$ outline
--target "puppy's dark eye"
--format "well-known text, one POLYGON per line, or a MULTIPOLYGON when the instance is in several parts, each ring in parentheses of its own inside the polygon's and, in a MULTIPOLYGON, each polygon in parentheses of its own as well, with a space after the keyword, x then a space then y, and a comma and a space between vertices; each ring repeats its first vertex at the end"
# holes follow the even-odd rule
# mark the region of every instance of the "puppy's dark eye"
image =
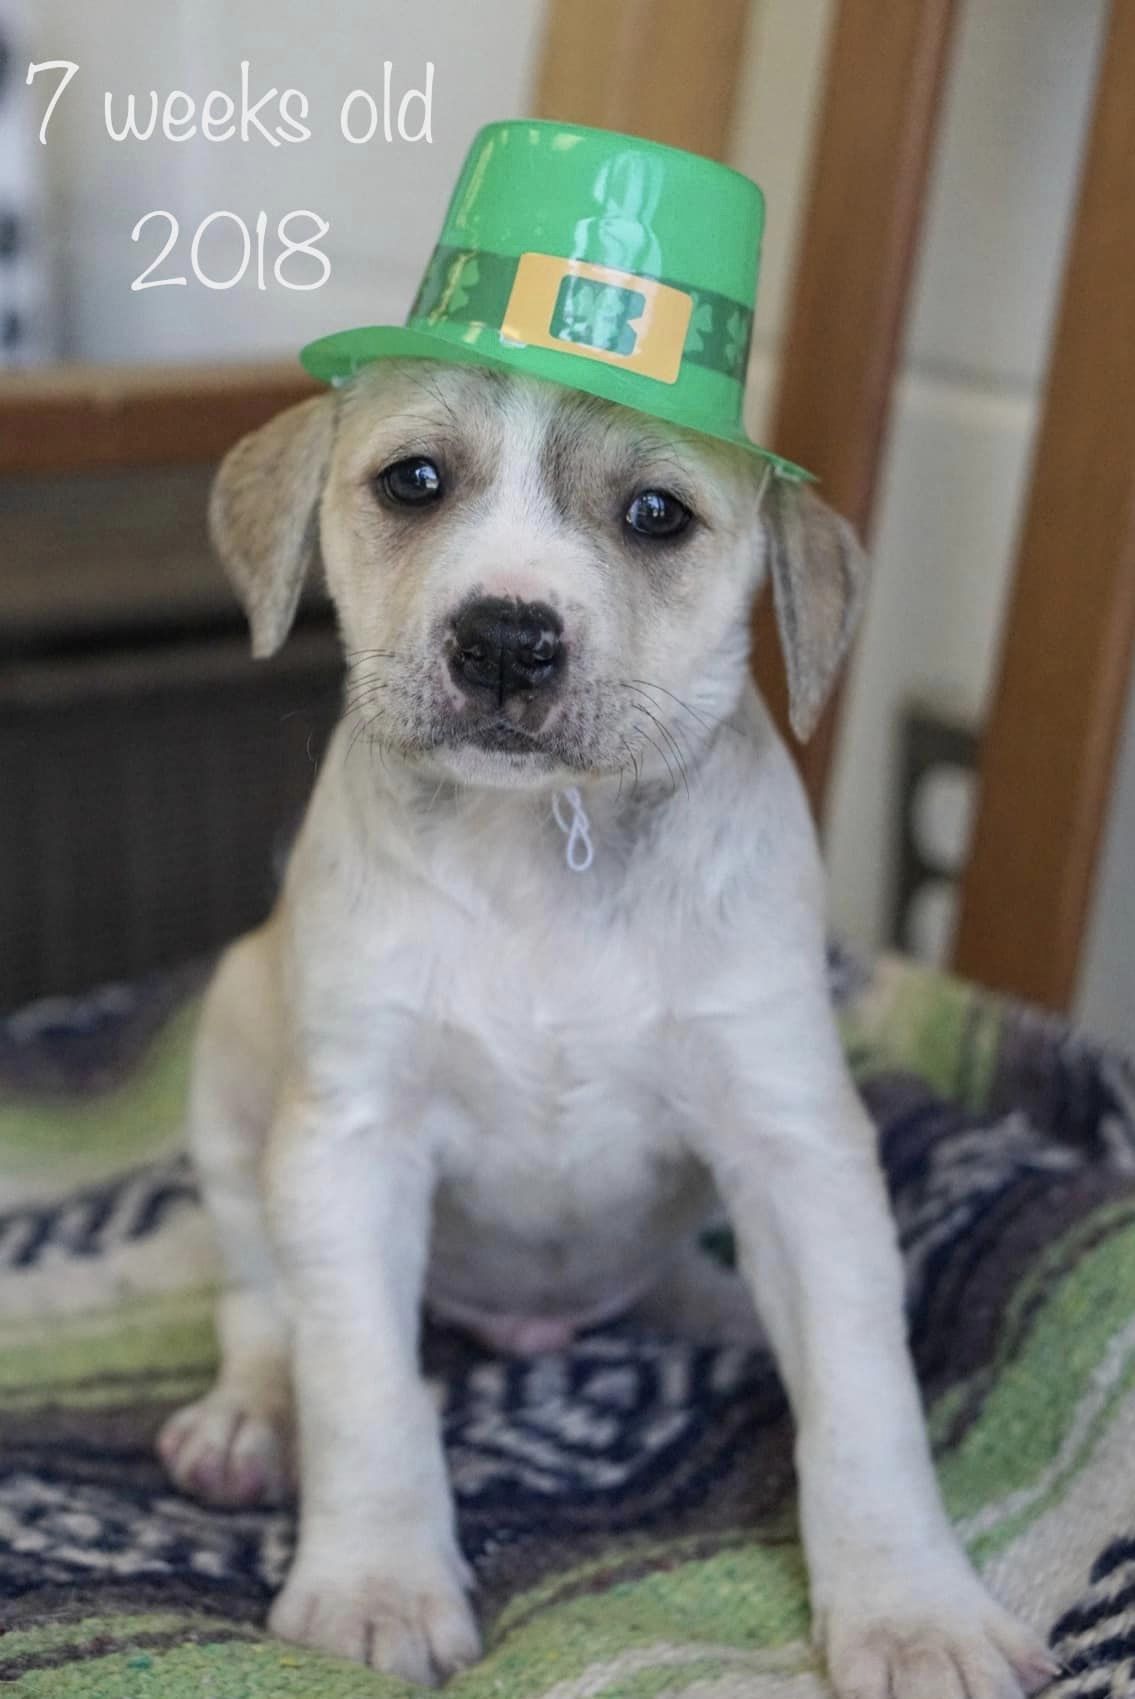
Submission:
POLYGON ((675 496, 663 490, 649 489, 638 493, 631 502, 625 514, 625 524, 639 536, 655 539, 674 538, 686 530, 692 519, 691 511, 675 496))
POLYGON ((425 457, 415 456, 390 465, 381 472, 377 481, 381 492, 390 502, 400 506, 423 507, 436 502, 443 494, 441 475, 435 463, 425 457))

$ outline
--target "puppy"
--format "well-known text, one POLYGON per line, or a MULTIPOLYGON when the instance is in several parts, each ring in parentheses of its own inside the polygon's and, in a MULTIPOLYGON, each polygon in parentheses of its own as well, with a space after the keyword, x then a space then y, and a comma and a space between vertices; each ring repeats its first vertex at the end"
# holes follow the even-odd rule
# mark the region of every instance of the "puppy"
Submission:
POLYGON ((843 1699, 997 1699, 1035 1685, 1051 1668, 1043 1647, 987 1596, 956 1542, 938 1497, 905 1339, 901 1269, 871 1127, 846 1071, 827 996, 821 870, 801 786, 749 678, 750 606, 770 572, 798 730, 812 727, 842 655, 860 597, 862 561, 849 530, 807 490, 764 479, 750 457, 587 397, 480 369, 409 362, 371 366, 343 390, 303 403, 240 444, 221 468, 212 508, 214 538, 249 616, 256 655, 283 644, 309 567, 321 555, 348 656, 347 699, 271 920, 223 959, 204 1008, 191 1095, 191 1141, 228 1274, 218 1316, 223 1365, 213 1391, 167 1424, 159 1446, 176 1483, 216 1504, 270 1502, 290 1490, 293 1388, 301 1520, 296 1558, 270 1620, 279 1635, 417 1682, 436 1680, 476 1659, 478 1644, 435 1411, 416 1359, 422 1305, 513 1351, 552 1348, 664 1288, 677 1310, 699 1311, 682 1280, 699 1262, 683 1252, 721 1199, 734 1225, 744 1283, 778 1358, 796 1419, 801 1518, 817 1631, 843 1699))

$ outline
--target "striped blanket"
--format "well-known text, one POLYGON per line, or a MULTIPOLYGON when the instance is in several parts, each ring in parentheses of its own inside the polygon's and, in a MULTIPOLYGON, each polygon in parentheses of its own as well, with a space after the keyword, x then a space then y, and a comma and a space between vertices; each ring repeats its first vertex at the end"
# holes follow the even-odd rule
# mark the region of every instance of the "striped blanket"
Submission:
MULTIPOLYGON (((215 1354, 210 1322, 211 1249, 180 1140, 180 1116, 200 973, 185 973, 36 1008, 0 1024, 0 1674, 19 1699, 352 1699, 393 1693, 398 1685, 361 1669, 275 1643, 262 1632, 266 1607, 288 1564, 294 1529, 289 1512, 214 1513, 176 1496, 156 1466, 151 1442, 165 1413, 206 1386, 215 1354)), ((865 971, 837 957, 832 982, 857 1079, 877 1124, 906 1254, 912 1334, 947 1504, 996 1593, 1049 1634, 1066 1672, 1051 1690, 1065 1699, 1135 1694, 1135 1071, 1051 1021, 896 961, 865 971)), ((808 1641, 805 1580, 795 1525, 790 1423, 774 1368, 764 1353, 700 1348, 614 1326, 590 1334, 566 1355, 502 1362, 439 1330, 426 1339, 427 1363, 445 1382, 444 1423, 465 1548, 478 1573, 487 1658, 451 1685, 461 1699, 649 1699, 686 1693, 699 1699, 810 1699, 827 1691, 808 1641)))

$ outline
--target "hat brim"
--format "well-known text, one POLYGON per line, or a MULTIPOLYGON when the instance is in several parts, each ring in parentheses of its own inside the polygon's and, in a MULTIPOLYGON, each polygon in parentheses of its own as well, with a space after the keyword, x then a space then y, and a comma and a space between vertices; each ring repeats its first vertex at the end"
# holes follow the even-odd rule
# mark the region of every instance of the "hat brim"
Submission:
POLYGON ((518 372, 604 399, 702 436, 733 445, 767 462, 776 475, 794 482, 813 482, 812 473, 753 441, 741 427, 681 405, 679 397, 666 394, 663 386, 651 383, 649 397, 636 395, 633 385, 645 380, 629 380, 626 373, 605 363, 581 358, 578 354, 497 343, 492 350, 413 326, 370 326, 332 334, 307 345, 299 356, 304 369, 319 381, 340 385, 351 380, 363 368, 380 360, 417 358, 518 372))

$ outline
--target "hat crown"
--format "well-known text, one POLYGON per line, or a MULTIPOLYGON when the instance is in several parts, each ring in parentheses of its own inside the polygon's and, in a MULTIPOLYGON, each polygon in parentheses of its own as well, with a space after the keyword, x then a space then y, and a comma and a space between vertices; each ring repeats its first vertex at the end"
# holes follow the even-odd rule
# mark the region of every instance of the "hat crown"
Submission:
POLYGON ((629 135, 539 120, 511 120, 488 125, 476 135, 451 199, 440 240, 442 246, 483 250, 515 257, 534 251, 629 272, 726 297, 751 310, 755 299, 764 215, 764 198, 755 182, 714 161, 629 135))

